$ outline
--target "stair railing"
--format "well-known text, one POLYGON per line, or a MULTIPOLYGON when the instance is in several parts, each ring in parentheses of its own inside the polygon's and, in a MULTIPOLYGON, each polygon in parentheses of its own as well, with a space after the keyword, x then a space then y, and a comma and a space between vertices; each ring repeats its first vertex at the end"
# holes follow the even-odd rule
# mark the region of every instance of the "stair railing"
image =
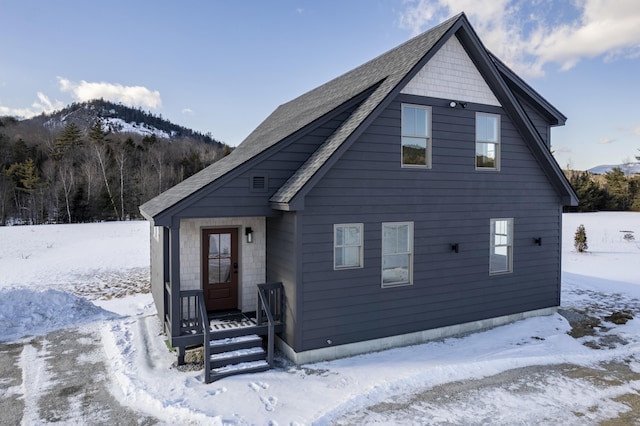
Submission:
POLYGON ((274 346, 276 321, 281 322, 283 318, 284 296, 284 291, 282 282, 276 283, 267 283, 258 285, 258 308, 256 314, 256 321, 258 326, 264 324, 264 315, 266 315, 268 326, 267 357, 267 361, 270 367, 273 367, 274 346))
POLYGON ((206 308, 202 291, 200 291, 200 297, 198 297, 199 313, 201 320, 200 322, 202 326, 203 335, 204 339, 203 349, 204 365, 204 380, 206 384, 211 383, 211 357, 210 334, 210 327, 206 308))

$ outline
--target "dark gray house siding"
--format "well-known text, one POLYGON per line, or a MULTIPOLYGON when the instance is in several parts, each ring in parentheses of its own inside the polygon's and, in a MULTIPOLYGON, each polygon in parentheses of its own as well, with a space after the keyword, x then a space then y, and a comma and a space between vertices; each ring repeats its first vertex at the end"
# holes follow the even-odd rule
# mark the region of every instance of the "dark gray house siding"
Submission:
POLYGON ((302 281, 299 286, 304 314, 301 324, 303 339, 296 351, 326 347, 329 341, 334 345, 378 338, 554 306, 558 305, 560 264, 557 249, 548 250, 546 246, 558 247, 561 222, 560 199, 507 115, 501 115, 502 139, 500 171, 475 171, 475 111, 501 113, 500 108, 469 104, 466 109, 453 112, 442 100, 401 95, 385 110, 306 196, 302 234, 302 281), (414 285, 381 289, 381 223, 397 221, 414 221, 414 285), (400 105, 402 101, 432 106, 433 167, 429 169, 404 169, 400 167, 400 105), (333 271, 333 224, 354 222, 364 223, 364 268, 333 271), (514 273, 489 276, 489 228, 490 218, 514 218, 514 273), (533 241, 541 236, 546 247, 538 247, 533 241), (460 253, 451 252, 452 243, 459 243, 460 253))
POLYGON ((298 230, 300 220, 294 212, 283 212, 278 215, 267 219, 267 282, 282 282, 285 288, 286 324, 284 339, 292 348, 299 345, 301 331, 298 327, 302 313, 298 302, 299 296, 297 284, 301 282, 300 265, 301 242, 298 230))

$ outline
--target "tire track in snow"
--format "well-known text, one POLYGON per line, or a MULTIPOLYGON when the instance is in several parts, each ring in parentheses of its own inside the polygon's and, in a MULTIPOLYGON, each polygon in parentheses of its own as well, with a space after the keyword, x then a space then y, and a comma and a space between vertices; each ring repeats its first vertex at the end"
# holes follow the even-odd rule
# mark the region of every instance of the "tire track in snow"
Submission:
POLYGON ((48 342, 43 339, 41 349, 39 350, 31 344, 25 344, 19 360, 19 367, 22 371, 22 386, 24 406, 22 425, 38 425, 44 423, 40 416, 39 401, 43 390, 48 389, 50 376, 47 370, 46 362, 44 358, 47 354, 47 350, 48 342))

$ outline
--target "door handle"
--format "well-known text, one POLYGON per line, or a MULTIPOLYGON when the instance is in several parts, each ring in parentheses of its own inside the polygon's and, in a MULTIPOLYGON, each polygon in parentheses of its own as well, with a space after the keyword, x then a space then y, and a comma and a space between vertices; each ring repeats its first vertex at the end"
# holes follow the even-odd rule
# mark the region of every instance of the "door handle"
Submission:
POLYGON ((238 263, 236 262, 234 262, 233 267, 235 272, 237 272, 238 268, 238 263))

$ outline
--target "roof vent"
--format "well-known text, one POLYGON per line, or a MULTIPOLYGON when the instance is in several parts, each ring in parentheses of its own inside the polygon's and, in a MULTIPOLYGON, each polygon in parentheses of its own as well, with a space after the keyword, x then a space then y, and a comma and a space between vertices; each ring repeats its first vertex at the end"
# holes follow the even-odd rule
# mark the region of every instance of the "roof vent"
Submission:
POLYGON ((267 192, 268 188, 268 179, 266 175, 254 175, 250 177, 250 190, 253 192, 267 192))

